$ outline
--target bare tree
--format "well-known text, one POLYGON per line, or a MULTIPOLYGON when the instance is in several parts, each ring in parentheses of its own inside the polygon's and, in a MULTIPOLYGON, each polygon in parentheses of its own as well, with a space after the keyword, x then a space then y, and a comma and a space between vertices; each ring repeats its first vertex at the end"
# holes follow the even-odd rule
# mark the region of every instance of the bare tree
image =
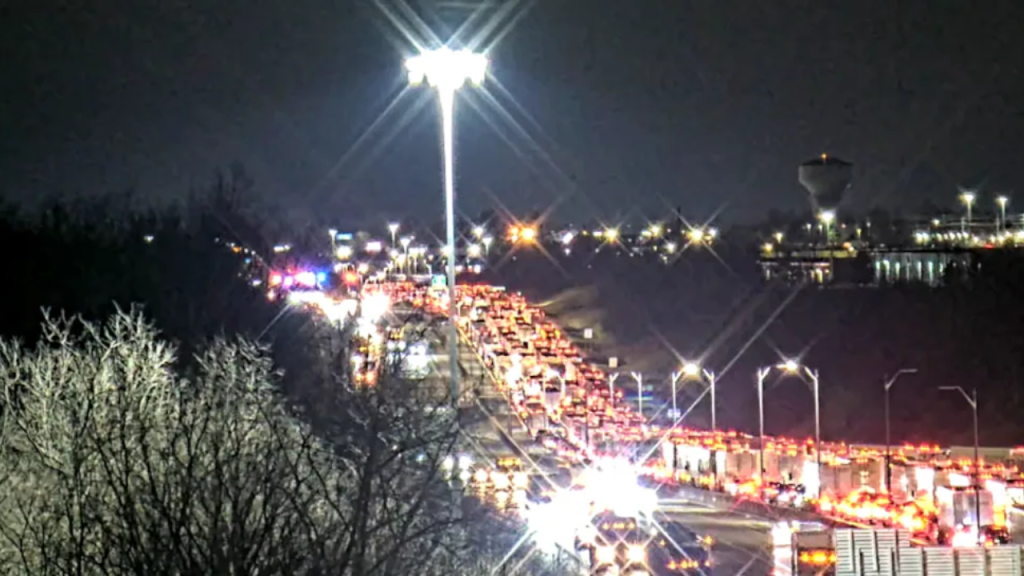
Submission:
POLYGON ((443 477, 443 459, 453 451, 458 435, 454 414, 422 402, 414 386, 387 377, 374 389, 352 389, 339 373, 336 393, 322 404, 336 411, 334 434, 325 441, 286 409, 275 390, 276 378, 263 350, 247 342, 216 342, 198 356, 198 369, 186 379, 175 372, 175 353, 138 314, 118 314, 103 325, 47 319, 44 339, 33 349, 0 341, 0 389, 4 394, 0 427, 0 573, 37 575, 214 574, 478 575, 497 565, 518 536, 515 523, 497 524, 494 515, 467 499, 443 477))

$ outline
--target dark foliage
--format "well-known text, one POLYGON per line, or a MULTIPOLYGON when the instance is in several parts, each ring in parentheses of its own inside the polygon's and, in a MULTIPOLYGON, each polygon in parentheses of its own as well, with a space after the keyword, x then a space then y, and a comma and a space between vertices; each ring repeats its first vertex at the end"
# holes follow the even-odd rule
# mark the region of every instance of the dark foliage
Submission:
POLYGON ((261 290, 250 285, 247 279, 252 270, 261 266, 268 245, 244 207, 244 194, 248 183, 236 168, 230 176, 220 177, 210 192, 193 196, 183 212, 143 212, 131 209, 129 197, 111 197, 97 201, 52 203, 34 214, 18 214, 8 209, 0 215, 0 243, 7 247, 3 277, 8 288, 0 302, 0 334, 33 343, 39 336, 43 308, 96 321, 107 317, 117 308, 140 307, 157 328, 181 347, 180 359, 191 359, 193 351, 216 336, 246 336, 271 345, 277 365, 285 369, 289 386, 302 377, 308 362, 309 317, 288 313, 281 304, 269 302, 261 290), (258 254, 248 258, 227 248, 229 242, 253 248, 258 254))
MULTIPOLYGON (((752 253, 722 247, 715 256, 706 251, 687 251, 673 266, 606 253, 550 259, 524 250, 493 273, 493 280, 543 300, 572 288, 589 287, 604 328, 614 336, 615 344, 600 354, 617 353, 635 365, 642 354, 648 382, 664 382, 673 365, 673 350, 684 358, 703 358, 707 366, 720 372, 719 423, 750 432, 757 430, 756 367, 777 362, 782 355, 802 355, 806 365, 820 369, 823 438, 882 443, 884 439, 882 378, 901 368, 918 368, 919 374, 903 376, 892 390, 893 440, 971 444, 971 409, 959 394, 937 391, 938 386, 978 387, 982 445, 1013 446, 1024 438, 1024 334, 1024 260, 1011 252, 987 251, 968 280, 936 289, 918 286, 846 289, 796 288, 762 282, 752 253)), ((813 434, 812 394, 798 380, 772 380, 766 390, 766 425, 768 432, 806 437, 813 434)), ((693 422, 706 425, 707 400, 692 411, 693 422)))

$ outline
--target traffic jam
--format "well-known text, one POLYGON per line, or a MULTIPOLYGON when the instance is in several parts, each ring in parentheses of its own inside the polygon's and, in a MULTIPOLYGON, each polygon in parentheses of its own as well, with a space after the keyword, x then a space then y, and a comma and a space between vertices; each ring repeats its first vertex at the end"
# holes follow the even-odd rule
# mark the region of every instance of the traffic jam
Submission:
MULTIPOLYGON (((657 531, 646 520, 657 517, 657 496, 693 488, 760 504, 777 512, 795 511, 827 526, 892 527, 908 531, 918 543, 959 547, 990 546, 1010 542, 1010 515, 1024 504, 1024 479, 1015 465, 982 462, 978 471, 971 459, 955 459, 937 446, 902 446, 891 451, 891 490, 886 490, 884 449, 840 443, 822 443, 820 456, 813 441, 771 437, 761 446, 758 437, 735 431, 691 429, 645 416, 634 410, 614 375, 586 361, 579 347, 543 310, 529 304, 523 296, 493 285, 458 285, 456 305, 460 338, 476 353, 521 426, 527 430, 534 441, 567 466, 573 497, 585 500, 576 513, 559 512, 546 521, 538 521, 539 533, 556 525, 561 527, 551 540, 573 533, 573 541, 558 546, 572 547, 590 562, 592 573, 706 573, 711 563, 710 548, 698 534, 672 546, 678 551, 690 546, 685 555, 667 556, 656 571, 629 570, 642 544, 651 556, 661 553, 653 546, 673 522, 660 518, 657 531), (577 470, 603 470, 612 475, 628 470, 613 488, 598 488, 605 481, 584 481, 577 470), (628 525, 631 521, 640 527, 612 538, 594 527, 628 525), (645 542, 620 547, 638 534, 647 534, 645 542), (597 521, 601 514, 618 514, 618 520, 597 521), (638 478, 652 493, 637 491, 638 478), (588 519, 567 526, 566 518, 588 519), (982 488, 975 498, 975 475, 982 488)), ((317 288, 319 277, 295 273, 293 280, 272 278, 270 284, 293 303, 315 309, 333 321, 355 321, 353 365, 357 385, 374 386, 396 337, 380 325, 390 308, 420 309, 426 316, 443 317, 448 309, 447 290, 405 282, 373 282, 334 297, 317 288)), ((525 514, 527 495, 551 494, 534 486, 525 464, 513 458, 481 468, 458 459, 451 471, 499 508, 525 514)), ((834 562, 835 553, 827 547, 801 548, 793 535, 793 564, 819 568, 834 562)), ((798 536, 811 542, 817 536, 811 531, 798 536)), ((534 521, 541 509, 534 505, 534 521)))
MULTIPOLYGON (((650 478, 662 486, 685 486, 716 491, 741 499, 754 499, 773 507, 805 510, 847 525, 894 527, 909 531, 915 539, 932 544, 962 546, 1002 544, 1010 540, 1008 514, 1024 502, 1024 477, 1015 465, 979 463, 980 496, 975 499, 973 459, 953 459, 937 446, 904 446, 892 449, 891 490, 885 490, 885 450, 842 443, 822 443, 820 462, 814 442, 777 437, 766 439, 762 459, 757 437, 734 431, 711 431, 661 425, 638 414, 628 403, 607 372, 587 363, 576 344, 541 309, 530 305, 522 295, 489 285, 459 285, 457 306, 460 332, 464 342, 472 345, 514 411, 533 438, 565 459, 582 464, 601 457, 626 455, 650 478)), ((388 289, 392 296, 440 315, 447 309, 446 291, 434 293, 412 284, 394 284, 388 289)))

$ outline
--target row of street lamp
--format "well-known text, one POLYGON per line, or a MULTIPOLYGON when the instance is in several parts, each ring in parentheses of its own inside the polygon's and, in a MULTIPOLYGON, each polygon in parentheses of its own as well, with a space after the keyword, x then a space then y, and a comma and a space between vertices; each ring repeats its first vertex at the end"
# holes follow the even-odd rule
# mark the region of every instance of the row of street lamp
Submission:
MULTIPOLYGON (((762 478, 765 474, 765 463, 764 448, 765 444, 764 383, 774 369, 785 375, 806 377, 811 386, 814 399, 815 440, 816 465, 820 478, 821 464, 820 397, 819 372, 791 359, 776 365, 758 368, 757 373, 759 424, 759 471, 762 478)), ((671 397, 673 418, 678 419, 677 389, 679 382, 688 379, 706 382, 711 404, 711 430, 717 432, 717 403, 716 398, 717 378, 714 372, 696 363, 688 362, 683 364, 680 370, 671 374, 671 397)), ((891 489, 891 457, 890 390, 900 376, 918 373, 916 368, 902 368, 884 380, 883 386, 885 398, 885 489, 891 489)), ((975 486, 980 487, 980 465, 977 390, 972 388, 970 394, 961 386, 941 386, 938 390, 959 392, 972 408, 975 474, 975 486)), ((631 375, 638 385, 639 414, 643 414, 643 382, 641 374, 632 371, 631 375)), ((619 373, 609 375, 611 394, 614 399, 614 385, 619 373)))

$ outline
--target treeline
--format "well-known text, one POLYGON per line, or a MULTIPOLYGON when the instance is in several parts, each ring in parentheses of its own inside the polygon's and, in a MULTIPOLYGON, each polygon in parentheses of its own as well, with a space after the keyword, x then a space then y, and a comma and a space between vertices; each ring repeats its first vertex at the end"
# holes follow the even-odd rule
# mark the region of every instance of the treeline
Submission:
MULTIPOLYGON (((672 267, 640 258, 602 254, 546 257, 522 251, 492 272, 491 279, 528 293, 540 301, 574 288, 589 287, 590 312, 615 341, 602 355, 616 353, 633 366, 651 372, 649 383, 669 374, 676 356, 704 359, 707 366, 721 373, 718 422, 746 431, 756 431, 758 418, 754 374, 759 366, 777 362, 782 355, 801 355, 806 364, 821 371, 822 432, 826 438, 884 442, 882 378, 902 368, 916 368, 919 373, 902 377, 892 391, 892 428, 894 440, 971 444, 971 410, 959 394, 937 391, 938 386, 978 387, 982 445, 1007 446, 1024 443, 1024 339, 1019 329, 1024 323, 1024 262, 1018 254, 995 251, 985 256, 968 281, 938 288, 902 286, 883 288, 823 289, 813 285, 794 287, 763 282, 753 253, 725 248, 716 252, 687 250, 672 267)), ((766 424, 769 432, 805 437, 813 434, 813 406, 808 388, 792 380, 770 381, 766 395, 766 424)), ((707 425, 707 401, 692 412, 693 423, 707 425)))
MULTIPOLYGON (((268 244, 237 201, 236 183, 223 178, 211 193, 194 197, 182 211, 147 212, 132 209, 123 198, 85 203, 53 203, 32 214, 6 210, 0 220, 0 241, 5 248, 5 296, 0 303, 0 574, 85 574, 478 575, 500 565, 518 537, 520 528, 484 509, 449 485, 444 464, 459 440, 458 423, 450 411, 432 409, 416 389, 397 378, 384 378, 375 392, 350 386, 345 334, 268 299, 247 278, 268 244), (228 242, 256 248, 257 255, 235 254, 228 242)), ((507 559, 501 573, 510 574, 513 566, 540 575, 552 568, 527 557, 525 550, 507 559)))

